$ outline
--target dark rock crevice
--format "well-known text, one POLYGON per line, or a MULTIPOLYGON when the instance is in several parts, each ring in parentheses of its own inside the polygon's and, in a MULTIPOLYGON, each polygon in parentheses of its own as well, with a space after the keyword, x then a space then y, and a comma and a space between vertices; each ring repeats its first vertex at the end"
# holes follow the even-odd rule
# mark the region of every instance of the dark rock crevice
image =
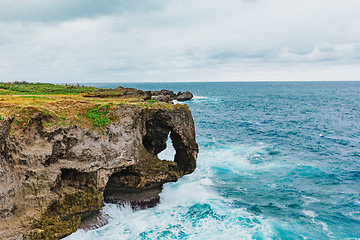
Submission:
POLYGON ((114 203, 122 205, 126 204, 130 204, 134 208, 141 208, 153 207, 158 203, 160 199, 159 194, 162 188, 162 183, 146 184, 146 177, 141 175, 141 172, 137 171, 132 168, 127 168, 122 170, 111 175, 107 184, 104 191, 104 201, 110 203, 114 203))
POLYGON ((96 177, 97 173, 95 172, 82 172, 75 169, 66 168, 62 168, 64 169, 61 169, 61 174, 59 174, 56 180, 51 188, 51 191, 56 191, 63 187, 73 187, 77 189, 82 189, 88 186, 93 185, 91 186, 96 186, 96 177))
POLYGON ((166 143, 170 130, 171 132, 171 127, 167 125, 166 126, 166 122, 159 118, 156 117, 151 119, 146 122, 146 134, 143 139, 143 144, 146 149, 146 150, 155 155, 159 154, 161 152, 166 149, 167 144, 166 143))

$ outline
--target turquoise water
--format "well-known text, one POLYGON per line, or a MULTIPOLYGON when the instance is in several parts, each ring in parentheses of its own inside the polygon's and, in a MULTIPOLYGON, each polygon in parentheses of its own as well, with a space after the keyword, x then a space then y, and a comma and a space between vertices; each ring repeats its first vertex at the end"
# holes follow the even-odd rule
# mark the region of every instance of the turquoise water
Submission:
MULTIPOLYGON (((134 211, 129 208, 108 204, 103 208, 112 218, 109 224, 99 229, 88 231, 80 230, 65 239, 239 239, 360 239, 360 82, 316 82, 296 83, 191 83, 121 84, 146 90, 159 90, 164 88, 176 91, 191 90, 196 97, 187 103, 192 111, 196 126, 197 138, 200 149, 197 169, 193 174, 185 176, 177 182, 164 185, 160 204, 150 209, 134 211)), ((170 146, 161 156, 170 159, 174 157, 170 146)), ((119 84, 91 84, 103 87, 114 87, 119 84)))

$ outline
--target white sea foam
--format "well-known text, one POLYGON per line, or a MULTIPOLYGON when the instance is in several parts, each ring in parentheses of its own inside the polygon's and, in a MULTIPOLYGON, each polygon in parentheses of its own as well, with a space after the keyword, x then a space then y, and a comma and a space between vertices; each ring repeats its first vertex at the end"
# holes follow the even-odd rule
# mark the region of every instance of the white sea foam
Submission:
POLYGON ((326 223, 319 221, 320 225, 322 226, 325 231, 329 231, 328 226, 326 223))
POLYGON ((173 104, 177 105, 175 104, 180 104, 183 105, 187 103, 182 101, 181 101, 173 100, 173 104))
MULTIPOLYGON (((267 153, 266 149, 270 146, 261 143, 257 146, 237 145, 229 145, 221 149, 210 149, 201 151, 198 156, 198 165, 200 168, 200 170, 207 170, 214 167, 218 167, 222 169, 226 169, 230 171, 234 174, 250 174, 254 171, 265 170, 275 170, 281 168, 291 167, 292 165, 288 163, 277 163, 269 161, 262 162, 258 162, 254 164, 252 159, 260 158, 267 153)), ((206 172, 207 176, 212 173, 206 172)))
POLYGON ((197 100, 208 99, 208 97, 202 96, 196 96, 194 95, 192 99, 197 100))
MULTIPOLYGON (((189 101, 195 101, 200 100, 198 101, 210 99, 208 97, 202 96, 193 96, 193 98, 189 101)), ((185 101, 181 101, 173 100, 173 103, 176 104, 183 104, 181 105, 188 103, 185 101)))
POLYGON ((170 183, 164 185, 163 190, 160 194, 161 200, 160 200, 162 204, 159 205, 160 208, 166 208, 178 206, 187 206, 199 203, 203 204, 207 202, 212 199, 217 199, 222 198, 216 194, 208 187, 214 183, 208 178, 203 178, 196 181, 181 181, 177 183, 170 183))
POLYGON ((307 196, 302 196, 304 200, 305 204, 304 202, 304 206, 309 206, 310 203, 316 202, 320 202, 320 200, 316 198, 307 196))
POLYGON ((303 210, 303 213, 307 216, 313 218, 315 218, 317 216, 315 212, 313 211, 307 210, 303 210))
POLYGON ((360 211, 350 211, 352 212, 347 212, 343 214, 351 218, 359 221, 360 219, 360 211))

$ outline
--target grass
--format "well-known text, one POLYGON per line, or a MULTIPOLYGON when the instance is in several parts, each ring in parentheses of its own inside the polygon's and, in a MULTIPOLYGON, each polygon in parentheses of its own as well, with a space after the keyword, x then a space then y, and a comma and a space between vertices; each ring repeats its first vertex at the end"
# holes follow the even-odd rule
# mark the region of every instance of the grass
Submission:
POLYGON ((47 83, 39 83, 17 82, 12 83, 9 82, 5 83, 0 83, 0 88, 3 91, 0 91, 0 95, 19 94, 39 95, 52 94, 78 94, 92 92, 97 88, 91 87, 87 87, 79 85, 80 84, 74 85, 58 85, 47 83))
POLYGON ((113 121, 119 121, 118 117, 112 114, 112 111, 119 106, 123 107, 130 106, 138 107, 144 109, 170 109, 175 107, 172 103, 159 102, 154 100, 145 101, 137 95, 124 98, 118 97, 108 97, 99 99, 97 98, 85 97, 85 93, 97 88, 74 85, 60 85, 37 83, 36 84, 20 82, 13 83, 0 83, 0 121, 10 117, 14 117, 10 132, 13 134, 21 133, 24 127, 31 118, 40 113, 51 116, 47 120, 43 122, 43 127, 51 132, 58 127, 65 127, 75 125, 84 127, 95 130, 99 130, 113 121))

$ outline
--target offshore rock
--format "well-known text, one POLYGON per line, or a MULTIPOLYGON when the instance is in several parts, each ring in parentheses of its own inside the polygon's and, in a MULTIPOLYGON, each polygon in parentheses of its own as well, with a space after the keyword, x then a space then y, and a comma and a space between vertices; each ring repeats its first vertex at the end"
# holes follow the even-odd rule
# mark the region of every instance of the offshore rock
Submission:
MULTIPOLYGON (((54 130, 45 129, 44 124, 51 116, 41 112, 31 117, 20 135, 11 134, 12 118, 0 119, 0 239, 58 239, 66 236, 77 230, 80 226, 90 222, 91 216, 98 216, 105 202, 128 203, 140 208, 154 206, 159 199, 158 195, 164 183, 174 181, 185 174, 193 172, 196 166, 198 146, 195 140, 195 130, 192 116, 188 106, 179 104, 170 109, 146 109, 133 105, 119 105, 108 114, 117 117, 115 121, 101 128, 101 131, 90 130, 83 126, 77 125, 66 127, 58 127, 54 130), (172 140, 176 153, 173 161, 161 161, 156 155, 165 149, 168 135, 172 140)), ((97 224, 92 222, 89 227, 97 224)))
POLYGON ((183 93, 179 92, 177 95, 175 99, 178 101, 187 101, 192 99, 193 98, 193 94, 190 92, 188 91, 183 93))

